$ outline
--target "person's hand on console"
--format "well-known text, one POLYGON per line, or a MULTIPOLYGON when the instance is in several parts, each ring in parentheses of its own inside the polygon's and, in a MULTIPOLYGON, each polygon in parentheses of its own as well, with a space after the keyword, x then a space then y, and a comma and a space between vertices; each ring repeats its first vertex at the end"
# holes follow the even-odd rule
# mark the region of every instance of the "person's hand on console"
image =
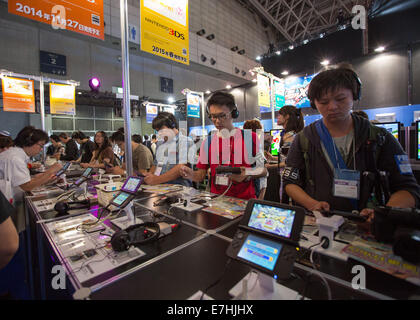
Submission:
POLYGON ((194 172, 194 170, 186 166, 180 166, 179 171, 181 177, 186 179, 193 180, 194 172))
POLYGON ((159 184, 157 180, 158 178, 159 177, 151 173, 147 172, 145 172, 144 175, 144 182, 149 185, 154 185, 159 184))
POLYGON ((108 168, 107 167, 106 171, 116 175, 124 175, 125 173, 125 172, 121 167, 115 166, 114 167, 108 168))
POLYGON ((306 208, 310 211, 328 211, 330 210, 330 206, 328 202, 322 201, 315 201, 313 205, 308 208, 306 208))
POLYGON ((89 163, 80 163, 80 166, 83 168, 88 168, 90 166, 89 163))

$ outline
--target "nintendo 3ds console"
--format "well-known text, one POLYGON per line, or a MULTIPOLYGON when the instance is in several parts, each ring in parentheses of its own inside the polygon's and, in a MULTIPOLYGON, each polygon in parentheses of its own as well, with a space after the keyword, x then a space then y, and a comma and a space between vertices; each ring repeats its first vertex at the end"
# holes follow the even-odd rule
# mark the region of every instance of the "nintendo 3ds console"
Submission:
POLYGON ((114 197, 108 205, 112 205, 121 209, 125 207, 135 198, 136 194, 138 191, 144 180, 144 178, 143 177, 135 176, 129 176, 121 188, 120 192, 114 196, 114 197))
POLYGON ((270 275, 275 279, 283 279, 288 278, 293 266, 298 250, 298 245, 305 215, 304 209, 300 207, 290 206, 262 200, 252 199, 248 201, 244 216, 239 225, 235 235, 230 245, 227 250, 227 255, 232 258, 241 261, 262 272, 270 275))
POLYGON ((58 177, 61 175, 66 172, 69 167, 70 167, 71 163, 72 162, 66 162, 62 168, 54 175, 58 177))
POLYGON ((76 187, 78 187, 82 184, 89 179, 92 173, 93 169, 92 167, 87 167, 89 168, 86 168, 82 175, 68 188, 76 187))

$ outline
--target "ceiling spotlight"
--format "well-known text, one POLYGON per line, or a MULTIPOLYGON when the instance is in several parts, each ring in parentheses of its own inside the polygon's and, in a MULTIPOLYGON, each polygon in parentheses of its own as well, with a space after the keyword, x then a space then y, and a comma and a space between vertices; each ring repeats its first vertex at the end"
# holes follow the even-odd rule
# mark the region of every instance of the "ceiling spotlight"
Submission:
POLYGON ((304 45, 308 43, 309 41, 310 40, 306 39, 302 41, 304 42, 303 43, 304 45))
POLYGON ((242 55, 245 54, 245 50, 243 49, 242 49, 238 51, 238 54, 242 55))
POLYGON ((386 47, 380 46, 378 47, 373 51, 378 52, 382 52, 386 49, 384 48, 386 47))
POLYGON ((210 60, 211 65, 214 65, 216 62, 216 60, 212 58, 210 60))
POLYGON ((203 63, 207 60, 207 57, 203 54, 202 53, 200 58, 203 63))
POLYGON ((253 81, 252 82, 256 83, 257 81, 257 79, 255 78, 251 80, 253 81))
POLYGON ((95 92, 99 91, 100 85, 101 87, 101 83, 99 79, 100 78, 94 77, 89 80, 89 87, 90 87, 92 91, 97 91, 95 92))
POLYGON ((200 30, 195 33, 200 36, 204 35, 205 34, 205 30, 203 29, 200 30))
POLYGON ((226 89, 231 89, 233 87, 230 85, 228 85, 227 84, 226 89))
POLYGON ((246 75, 246 73, 243 69, 241 73, 242 75, 243 76, 245 77, 246 75))
POLYGON ((170 97, 166 100, 170 103, 176 102, 174 101, 176 100, 172 97, 170 97))
POLYGON ((325 66, 329 65, 329 60, 323 60, 321 63, 321 65, 325 66))
POLYGON ((288 48, 290 49, 288 50, 293 50, 294 48, 293 44, 292 46, 291 44, 288 48))
POLYGON ((210 90, 206 90, 205 92, 206 94, 210 94, 212 92, 210 90))
POLYGON ((240 71, 236 66, 235 69, 234 69, 236 74, 240 72, 240 71))
POLYGON ((286 76, 287 75, 290 73, 286 70, 281 73, 281 74, 286 76))
POLYGON ((281 53, 281 51, 279 50, 275 52, 277 54, 275 55, 280 55, 281 53))
POLYGON ((206 39, 210 40, 210 41, 214 39, 215 38, 214 34, 211 34, 207 36, 206 39))
POLYGON ((319 38, 321 38, 322 39, 325 35, 325 33, 321 33, 319 36, 319 38))
POLYGON ((256 59, 258 61, 262 60, 261 59, 261 56, 257 56, 256 59))
POLYGON ((238 50, 239 49, 238 46, 235 46, 231 48, 231 51, 235 51, 234 52, 238 50))
POLYGON ((78 94, 81 95, 82 93, 83 92, 79 91, 78 94))

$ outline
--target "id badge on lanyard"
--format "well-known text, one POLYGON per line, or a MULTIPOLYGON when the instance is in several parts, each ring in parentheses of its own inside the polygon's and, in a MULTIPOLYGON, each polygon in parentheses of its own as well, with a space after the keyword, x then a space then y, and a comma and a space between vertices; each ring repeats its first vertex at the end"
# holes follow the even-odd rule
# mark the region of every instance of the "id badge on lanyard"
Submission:
POLYGON ((360 193, 360 172, 356 170, 334 168, 334 174, 333 195, 337 197, 342 197, 350 199, 358 200, 360 193))
POLYGON ((229 177, 226 175, 220 174, 216 174, 215 177, 215 183, 216 185, 227 186, 229 185, 229 177))
POLYGON ((167 157, 165 157, 162 162, 158 162, 158 164, 155 170, 154 175, 159 176, 160 176, 160 175, 162 171, 163 167, 167 161, 167 157))

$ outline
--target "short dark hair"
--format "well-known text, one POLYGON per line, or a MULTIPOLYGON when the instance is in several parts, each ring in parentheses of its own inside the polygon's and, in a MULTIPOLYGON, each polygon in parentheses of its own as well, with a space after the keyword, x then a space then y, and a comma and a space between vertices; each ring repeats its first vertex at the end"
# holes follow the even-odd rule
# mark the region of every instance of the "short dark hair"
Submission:
POLYGON ((143 139, 141 135, 137 134, 133 134, 132 137, 132 141, 133 141, 140 144, 143 142, 143 139))
POLYGON ((120 142, 124 142, 125 140, 124 133, 119 130, 115 132, 111 135, 110 140, 114 142, 115 143, 120 142))
POLYGON ((320 73, 314 77, 311 81, 309 85, 307 96, 310 101, 314 102, 316 98, 318 100, 325 94, 329 91, 334 91, 340 88, 345 88, 351 90, 353 95, 353 100, 357 100, 358 96, 359 86, 357 75, 351 67, 350 65, 344 64, 335 69, 326 70, 320 73))
POLYGON ((228 107, 230 111, 234 110, 236 106, 235 99, 233 95, 227 92, 221 91, 216 91, 216 92, 212 94, 212 96, 208 99, 206 107, 208 112, 210 105, 224 106, 228 107))
POLYGON ((353 114, 364 118, 368 120, 369 120, 369 115, 368 117, 367 113, 362 110, 357 110, 359 111, 354 111, 352 112, 353 114))
POLYGON ((59 137, 65 139, 69 138, 67 137, 69 136, 65 133, 63 132, 59 134, 59 137))
POLYGON ((157 139, 157 138, 156 134, 153 134, 152 137, 152 139, 157 139))
POLYGON ((12 147, 14 143, 13 144, 13 139, 9 136, 7 136, 0 134, 0 149, 12 147))
POLYGON ((249 120, 245 121, 244 126, 243 124, 243 129, 250 129, 254 132, 259 129, 262 129, 262 125, 261 124, 258 120, 254 119, 255 120, 249 120))
POLYGON ((158 131, 164 126, 168 127, 169 128, 174 128, 178 129, 178 123, 175 117, 172 113, 166 112, 159 112, 152 122, 152 128, 157 131, 158 131))
POLYGON ((19 132, 14 141, 15 145, 22 148, 24 147, 28 147, 32 146, 40 141, 44 141, 47 142, 49 138, 47 133, 42 130, 36 128, 32 126, 26 126, 19 132))
POLYGON ((52 139, 57 142, 59 141, 59 137, 56 135, 54 134, 52 135, 48 138, 52 139))
POLYGON ((149 138, 149 136, 148 135, 144 135, 144 139, 146 142, 149 138))
POLYGON ((84 133, 80 131, 77 131, 72 134, 72 139, 78 139, 82 140, 87 138, 87 137, 84 133))

